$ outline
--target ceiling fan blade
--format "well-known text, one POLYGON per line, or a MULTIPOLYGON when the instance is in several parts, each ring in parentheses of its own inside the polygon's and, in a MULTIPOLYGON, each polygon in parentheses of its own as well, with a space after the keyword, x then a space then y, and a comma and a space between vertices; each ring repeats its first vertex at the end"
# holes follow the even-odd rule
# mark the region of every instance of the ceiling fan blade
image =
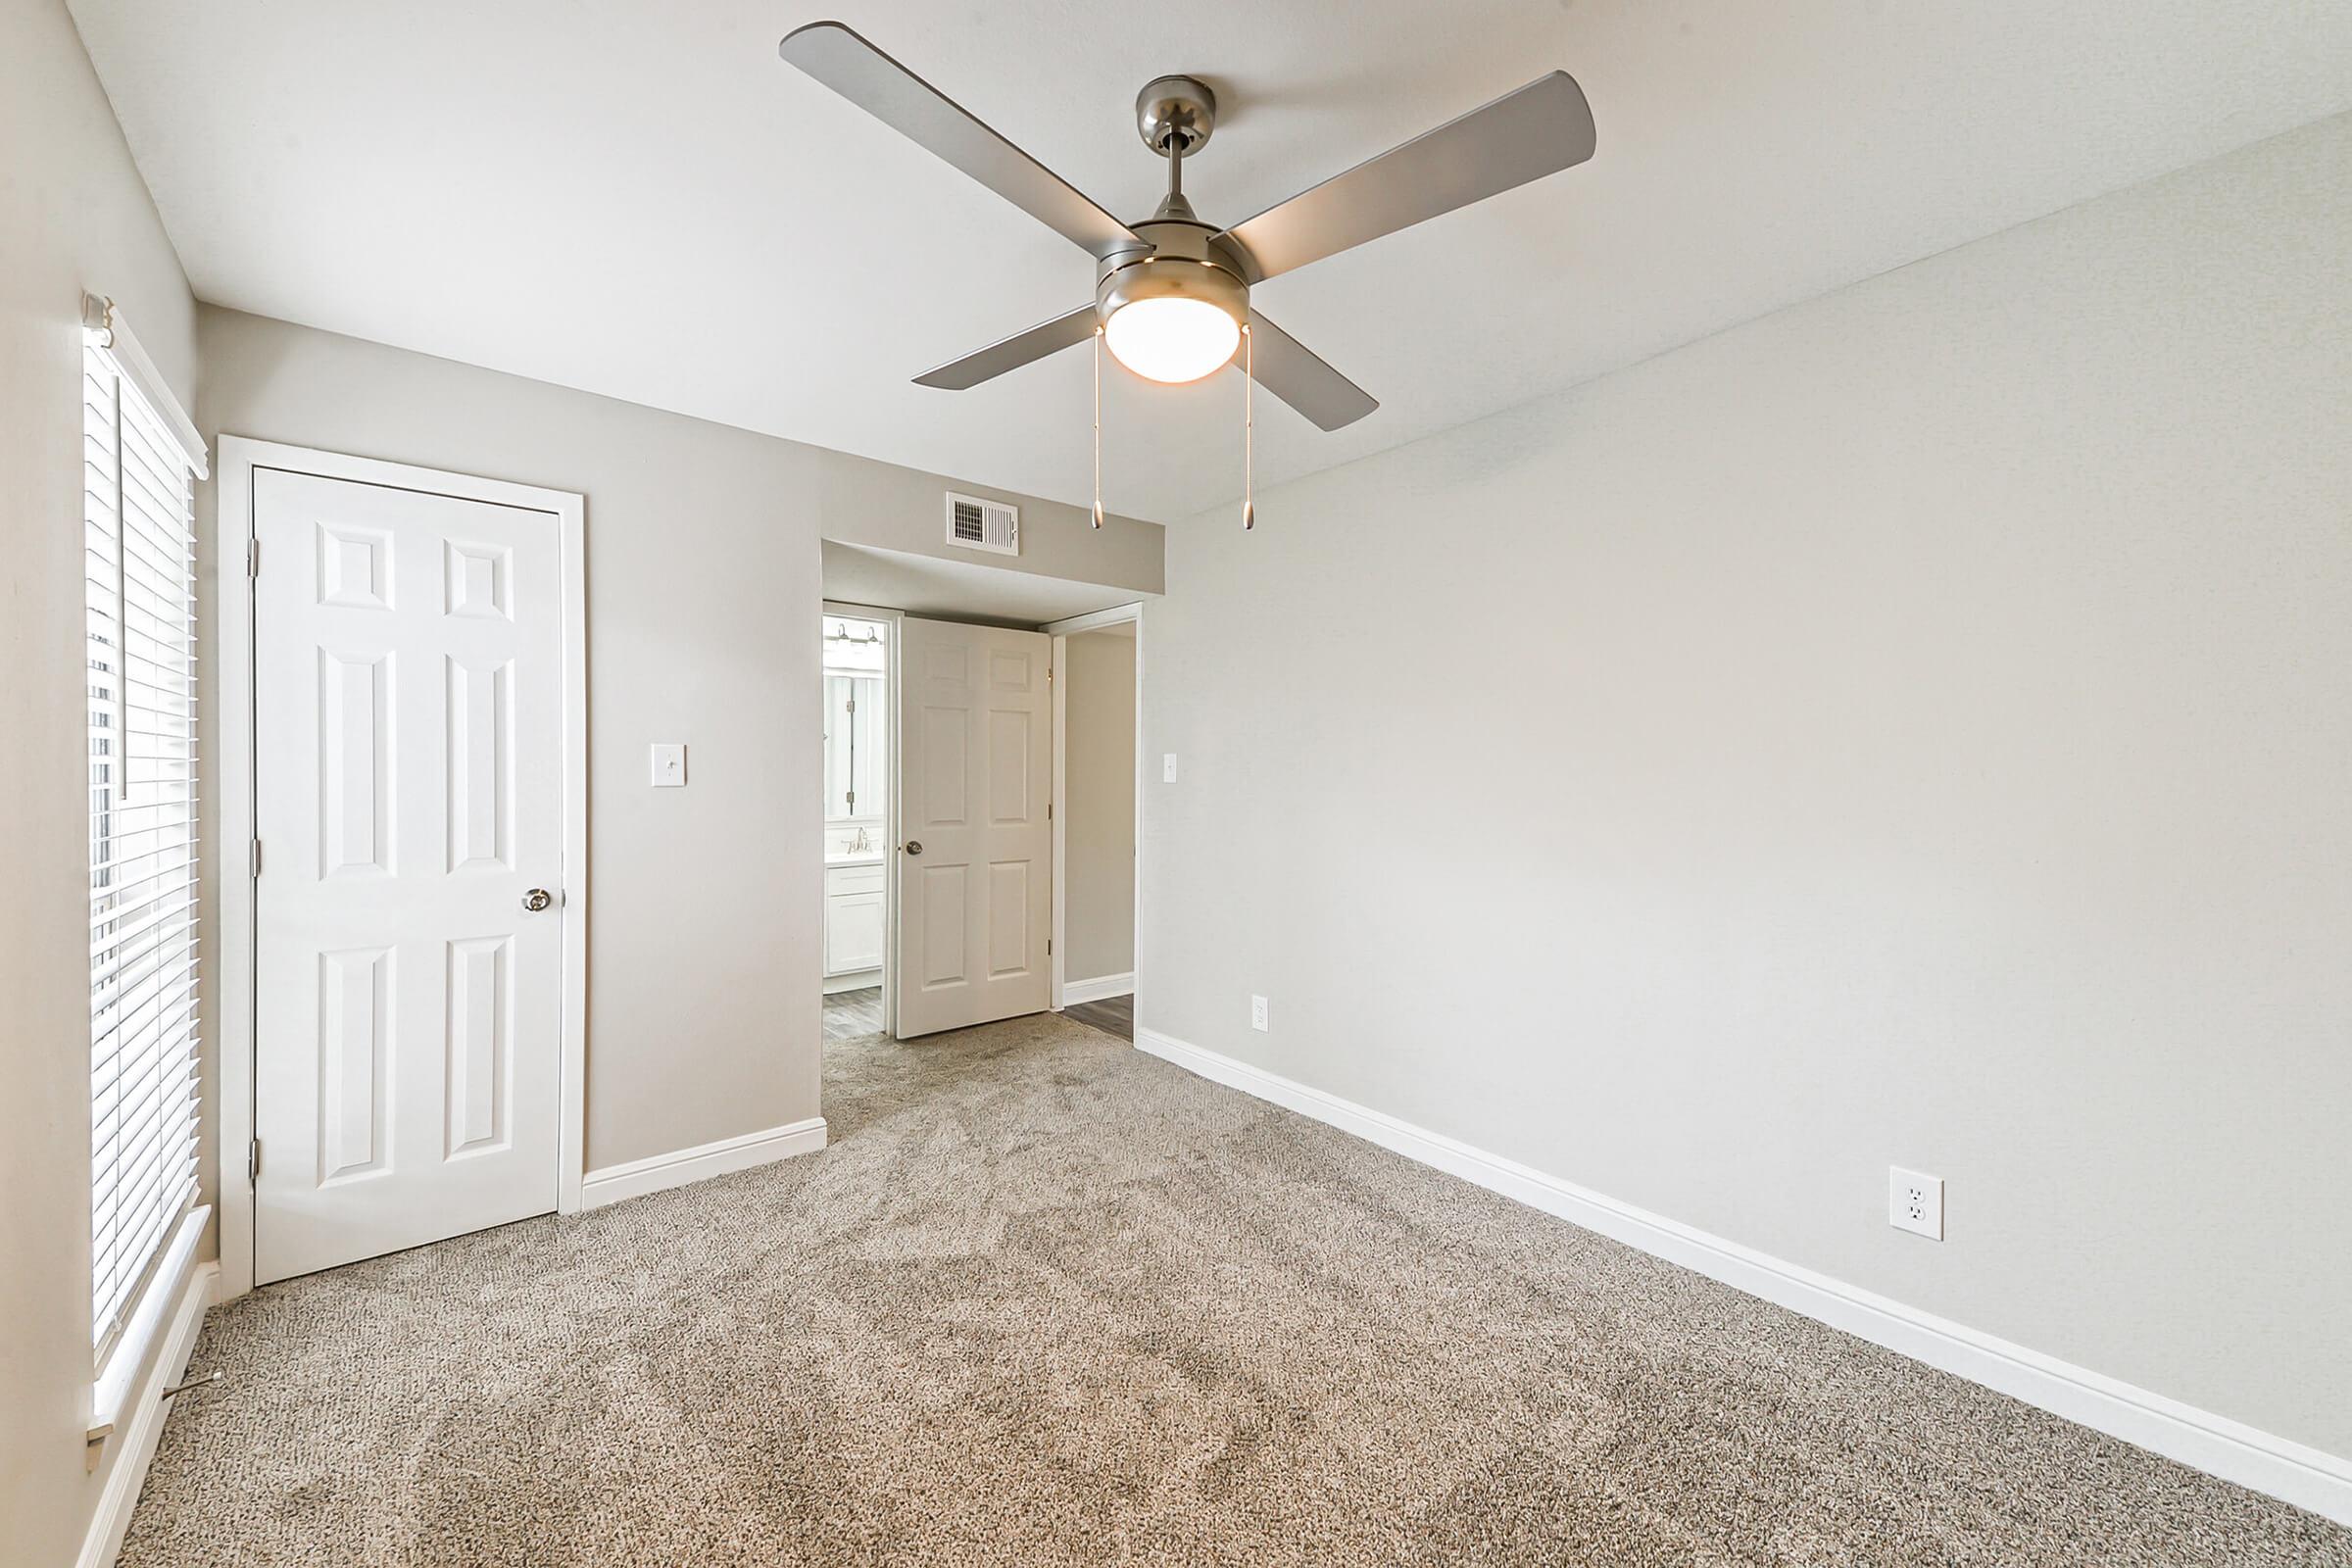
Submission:
POLYGON ((1593 122, 1582 89, 1565 72, 1556 72, 1349 170, 1225 231, 1255 263, 1258 281, 1434 218, 1588 160, 1595 146, 1593 122))
POLYGON ((916 384, 943 389, 963 390, 1087 340, 1095 331, 1096 308, 1091 304, 1042 322, 971 354, 935 368, 915 378, 916 384))
POLYGON ((1326 431, 1338 430, 1378 409, 1378 401, 1259 313, 1250 312, 1250 370, 1257 382, 1326 431))
POLYGON ((1100 258, 1115 250, 1150 249, 1132 230, 974 117, 841 23, 819 22, 800 27, 780 40, 780 57, 1100 258))

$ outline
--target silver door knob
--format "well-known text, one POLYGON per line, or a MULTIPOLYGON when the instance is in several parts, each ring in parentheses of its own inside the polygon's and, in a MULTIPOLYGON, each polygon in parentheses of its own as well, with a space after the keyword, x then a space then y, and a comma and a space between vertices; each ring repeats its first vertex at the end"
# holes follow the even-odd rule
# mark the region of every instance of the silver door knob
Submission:
POLYGON ((554 902, 548 890, 535 888, 528 891, 521 899, 522 907, 527 911, 535 912, 545 910, 554 902))
POLYGON ((919 856, 922 852, 922 846, 920 841, 909 840, 905 847, 906 854, 913 856, 919 856))

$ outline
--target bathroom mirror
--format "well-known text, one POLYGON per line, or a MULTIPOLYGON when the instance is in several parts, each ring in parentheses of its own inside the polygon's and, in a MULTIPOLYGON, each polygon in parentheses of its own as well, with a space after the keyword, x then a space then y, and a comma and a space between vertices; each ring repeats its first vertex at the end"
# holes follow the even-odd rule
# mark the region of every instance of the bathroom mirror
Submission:
POLYGON ((882 807, 882 676, 863 673, 828 673, 825 682, 825 815, 828 822, 880 817, 882 807))

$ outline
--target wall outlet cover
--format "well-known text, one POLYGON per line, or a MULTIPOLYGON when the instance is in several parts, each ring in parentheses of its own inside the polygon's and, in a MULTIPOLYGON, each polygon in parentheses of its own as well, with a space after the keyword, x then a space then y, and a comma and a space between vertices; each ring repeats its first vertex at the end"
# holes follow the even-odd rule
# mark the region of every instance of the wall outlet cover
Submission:
POLYGON ((1941 1178, 1899 1167, 1889 1167, 1888 1220, 1893 1227, 1939 1241, 1943 1240, 1943 1183, 1941 1178))
POLYGON ((1258 1031, 1266 1031, 1269 1027, 1268 1017, 1269 1013, 1268 1002, 1265 997, 1252 995, 1251 1000, 1251 1027, 1258 1031))

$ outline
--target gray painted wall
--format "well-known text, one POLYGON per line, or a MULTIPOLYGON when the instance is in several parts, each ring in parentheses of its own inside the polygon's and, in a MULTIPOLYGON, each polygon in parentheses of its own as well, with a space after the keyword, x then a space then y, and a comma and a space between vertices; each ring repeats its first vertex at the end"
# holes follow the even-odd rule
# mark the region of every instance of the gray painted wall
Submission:
POLYGON ((1065 979, 1075 981, 1123 974, 1134 970, 1136 642, 1131 625, 1070 635, 1061 677, 1066 683, 1065 828, 1065 979))
POLYGON ((2352 1454, 2352 118, 2340 118, 1788 309, 1556 397, 1261 495, 1252 534, 1219 512, 1169 529, 1169 597, 1147 608, 1147 755, 1181 754, 1179 783, 1146 782, 1141 1022, 1884 1295, 2337 1454, 2352 1454), (1936 1245, 1886 1225, 1886 1166, 1897 1161, 1946 1178, 1949 1241, 1936 1245), (1249 994, 1270 996, 1272 1032, 1248 1028, 1249 994))
MULTIPOLYGON (((949 479, 210 306, 201 315, 204 384, 196 419, 207 434, 232 433, 585 493, 589 752, 588 1164, 592 1169, 781 1125, 820 1112, 820 537, 946 556, 943 492, 949 479), (683 740, 691 757, 687 788, 648 788, 647 746, 683 740)), ((1161 588, 1160 526, 1116 517, 1097 533, 1083 509, 1007 494, 1022 507, 1024 552, 1014 569, 1114 583, 1148 593, 1161 588)))
POLYGON ((109 1445, 96 1471, 84 1468, 90 1392, 88 852, 79 297, 84 288, 115 298, 173 391, 193 403, 195 303, 63 4, 29 0, 9 5, 0 64, 0 800, 7 804, 0 843, 0 1067, 9 1107, 0 1159, 0 1554, 28 1565, 73 1562, 121 1443, 109 1445))

